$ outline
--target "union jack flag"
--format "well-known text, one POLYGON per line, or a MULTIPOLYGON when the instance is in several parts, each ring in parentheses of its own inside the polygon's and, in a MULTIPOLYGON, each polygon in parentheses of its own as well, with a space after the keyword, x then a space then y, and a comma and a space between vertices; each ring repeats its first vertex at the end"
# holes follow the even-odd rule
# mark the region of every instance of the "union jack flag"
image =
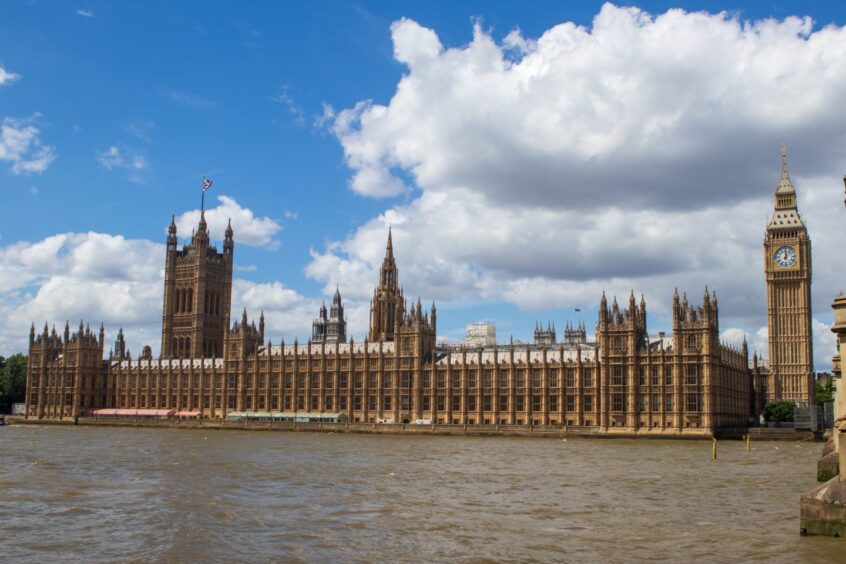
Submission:
POLYGON ((203 176, 202 190, 205 191, 211 188, 213 181, 204 177, 203 176))

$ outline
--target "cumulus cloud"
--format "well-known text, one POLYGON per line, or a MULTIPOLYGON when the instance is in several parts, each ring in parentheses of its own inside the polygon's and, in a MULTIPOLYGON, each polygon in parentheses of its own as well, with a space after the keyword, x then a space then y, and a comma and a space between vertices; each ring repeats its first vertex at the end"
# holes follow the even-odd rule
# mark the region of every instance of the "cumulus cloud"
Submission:
POLYGON ((118 326, 125 326, 129 334, 148 342, 160 339, 154 326, 161 323, 161 310, 164 246, 144 240, 132 240, 117 236, 90 232, 58 234, 36 242, 21 242, 0 248, 0 313, 6 321, 0 328, 0 351, 6 353, 25 351, 30 323, 35 322, 40 332, 46 320, 61 331, 67 319, 74 327, 83 318, 98 326, 101 321, 105 322, 113 337, 118 326))
MULTIPOLYGON (((161 321, 164 269, 164 245, 150 241, 100 233, 59 233, 36 242, 20 242, 0 248, 0 315, 5 320, 0 326, 0 354, 7 355, 26 350, 30 324, 34 322, 39 333, 46 322, 61 332, 67 319, 75 330, 80 318, 97 330, 101 321, 106 325, 107 351, 119 328, 123 328, 131 351, 135 354, 145 345, 150 345, 156 353, 160 350, 161 321)), ((277 282, 259 283, 235 278, 233 282, 232 319, 240 319, 242 308, 247 307, 251 321, 264 310, 268 335, 277 343, 283 338, 290 342, 296 337, 307 341, 312 319, 317 313, 320 302, 318 298, 307 298, 277 282)), ((366 303, 347 303, 348 318, 359 327, 367 326, 366 303)))
MULTIPOLYGON (((281 229, 281 225, 276 221, 268 217, 256 217, 252 210, 240 206, 234 198, 221 194, 217 199, 219 203, 217 207, 206 210, 205 216, 212 237, 222 239, 228 222, 231 219, 236 245, 240 244, 273 248, 278 247, 279 242, 273 238, 281 229)), ((200 210, 194 210, 183 213, 175 219, 179 233, 186 238, 199 225, 200 210)))
MULTIPOLYGON (((808 220, 817 265, 837 262, 837 242, 820 236, 842 223, 840 180, 846 161, 837 149, 846 141, 846 30, 833 25, 814 31, 811 19, 791 16, 782 20, 742 21, 730 14, 691 13, 676 9, 658 15, 606 3, 588 28, 565 22, 532 39, 513 29, 501 42, 476 24, 470 44, 445 48, 434 31, 405 18, 391 25, 395 58, 407 67, 387 105, 365 99, 328 117, 351 170, 351 190, 369 197, 415 195, 362 225, 347 238, 313 251, 307 274, 329 286, 341 280, 355 296, 367 296, 382 258, 387 224, 392 224, 400 274, 408 292, 450 301, 510 302, 530 310, 596 302, 602 289, 627 296, 630 288, 645 292, 651 313, 666 314, 675 285, 699 297, 706 284, 719 293, 723 326, 754 332, 766 322, 762 241, 780 165, 778 147, 787 141, 802 215, 808 220)), ((838 283, 831 269, 817 268, 814 281, 814 310, 824 320, 838 283)), ((817 351, 818 363, 831 355, 817 351)))
POLYGON ((20 75, 7 70, 0 64, 0 86, 13 83, 21 78, 20 75))
POLYGON ((34 173, 40 173, 47 169, 56 157, 54 147, 47 145, 43 145, 40 139, 40 130, 35 123, 41 114, 36 114, 30 118, 4 118, 0 127, 0 161, 6 161, 11 163, 11 172, 16 175, 34 173))

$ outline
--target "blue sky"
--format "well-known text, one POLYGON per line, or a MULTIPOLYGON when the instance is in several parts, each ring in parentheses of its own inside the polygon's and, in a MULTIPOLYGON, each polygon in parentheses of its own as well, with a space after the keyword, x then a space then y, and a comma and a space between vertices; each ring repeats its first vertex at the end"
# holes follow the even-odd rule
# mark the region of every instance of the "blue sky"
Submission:
MULTIPOLYGON (((437 2, 309 3, 7 2, 0 20, 0 116, 8 132, 24 132, 28 143, 0 154, 0 258, 7 280, 0 275, 0 312, 19 325, 0 336, 0 355, 23 348, 29 321, 62 323, 65 317, 128 327, 131 348, 158 341, 160 245, 170 217, 198 209, 202 175, 215 180, 206 206, 241 218, 236 226, 237 289, 233 307, 271 310, 271 336, 305 337, 317 304, 338 283, 350 301, 352 333, 360 337, 366 329, 367 299, 383 249, 385 224, 394 223, 401 278, 407 295, 439 302, 439 334, 458 340, 467 321, 495 320, 500 338, 530 338, 535 319, 595 323, 596 304, 603 289, 627 299, 629 289, 647 295, 653 332, 664 328, 673 285, 698 297, 706 284, 718 291, 726 340, 736 342, 744 332, 761 349, 766 342, 760 243, 778 173, 780 144, 787 141, 800 205, 815 242, 817 272, 825 268, 827 226, 837 224, 827 190, 846 169, 833 147, 842 139, 844 112, 833 103, 842 83, 837 60, 806 68, 805 86, 775 97, 795 96, 801 112, 752 103, 702 120, 720 98, 691 99, 674 116, 656 118, 668 90, 674 101, 686 97, 684 85, 709 80, 695 69, 724 66, 732 54, 706 62, 707 50, 691 41, 689 58, 665 73, 661 48, 672 60, 673 43, 662 45, 654 24, 675 3, 638 3, 640 16, 594 3, 437 2), (604 128, 601 122, 623 99, 569 114, 551 140, 582 130, 565 149, 508 134, 521 124, 551 122, 528 112, 515 126, 500 126, 533 103, 557 116, 598 95, 589 88, 617 88, 598 70, 616 46, 586 45, 566 56, 581 61, 510 109, 508 96, 471 122, 474 107, 461 107, 462 77, 489 63, 486 40, 508 65, 553 56, 532 44, 560 23, 572 22, 590 32, 602 11, 609 30, 620 24, 648 53, 629 67, 636 80, 622 90, 643 102, 624 108, 625 121, 654 121, 671 134, 624 156, 609 139, 634 134, 604 128), (607 254, 601 236, 570 244, 570 234, 541 228, 548 225, 585 223, 633 244, 619 254, 607 254), (626 226, 674 216, 681 222, 701 221, 698 233, 658 233, 640 242, 626 226), (630 192, 616 193, 601 170, 640 173, 630 192), (461 132, 479 130, 479 138, 449 149, 449 122, 466 120, 461 132), (484 174, 496 168, 476 154, 482 147, 515 173, 484 174), (648 252, 676 236, 691 253, 648 252), (729 211, 751 226, 719 227, 729 211), (691 140, 687 155, 669 156, 679 139, 691 140), (719 253, 706 242, 711 237, 734 242, 719 253), (448 238, 428 238, 432 228, 449 227, 448 238), (147 276, 126 263, 130 258, 154 271, 147 276), (591 112, 595 112, 602 140, 592 137, 591 112), (404 101, 397 94, 402 83, 414 94, 404 101), (454 102, 439 105, 438 87, 454 102), (712 195, 697 182, 722 187, 712 195), (735 277, 737 265, 747 265, 749 273, 735 277), (564 187, 543 187, 551 176, 564 187), (656 190, 636 193, 640 181, 656 190), (121 301, 105 298, 111 290, 122 294, 121 301)), ((693 2, 680 5, 687 13, 668 24, 735 49, 725 34, 731 22, 760 27, 736 46, 755 44, 756 91, 724 78, 724 99, 732 103, 765 90, 774 73, 791 77, 796 63, 780 69, 765 54, 817 50, 813 36, 829 25, 839 33, 846 11, 841 3, 766 2, 738 3, 693 2), (812 17, 811 26, 784 23, 787 16, 812 17), (760 21, 768 17, 781 25, 768 32, 760 21), (712 13, 699 23, 688 12, 712 13)), ((830 346, 828 305, 838 289, 836 276, 829 274, 814 286, 820 348, 830 346)), ((473 84, 490 79, 491 101, 508 68, 480 74, 473 84)), ((832 352, 817 352, 819 368, 832 352)))

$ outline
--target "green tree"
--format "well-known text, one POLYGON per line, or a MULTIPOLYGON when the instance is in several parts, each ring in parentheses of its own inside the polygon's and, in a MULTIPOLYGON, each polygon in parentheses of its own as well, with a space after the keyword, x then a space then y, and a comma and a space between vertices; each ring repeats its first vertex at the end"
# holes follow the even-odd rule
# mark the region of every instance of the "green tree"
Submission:
POLYGON ((767 403, 764 407, 763 414, 767 422, 794 422, 794 414, 795 402, 784 400, 783 401, 771 402, 767 403))
POLYGON ((5 359, 0 356, 0 413, 8 413, 11 409, 12 403, 23 402, 25 399, 25 391, 27 368, 27 357, 22 354, 17 354, 5 359))
POLYGON ((816 403, 819 405, 833 401, 834 389, 833 378, 828 378, 826 385, 821 384, 818 380, 815 385, 815 393, 816 403))

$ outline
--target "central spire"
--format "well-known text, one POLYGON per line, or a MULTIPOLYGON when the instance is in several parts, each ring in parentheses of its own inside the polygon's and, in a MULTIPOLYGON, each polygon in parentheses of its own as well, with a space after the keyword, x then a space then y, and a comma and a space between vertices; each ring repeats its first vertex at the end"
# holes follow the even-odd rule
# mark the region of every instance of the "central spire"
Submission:
POLYGON ((795 194, 795 190, 788 172, 787 157, 787 152, 786 145, 782 144, 781 150, 782 158, 782 165, 780 178, 777 185, 776 195, 782 195, 795 194))

